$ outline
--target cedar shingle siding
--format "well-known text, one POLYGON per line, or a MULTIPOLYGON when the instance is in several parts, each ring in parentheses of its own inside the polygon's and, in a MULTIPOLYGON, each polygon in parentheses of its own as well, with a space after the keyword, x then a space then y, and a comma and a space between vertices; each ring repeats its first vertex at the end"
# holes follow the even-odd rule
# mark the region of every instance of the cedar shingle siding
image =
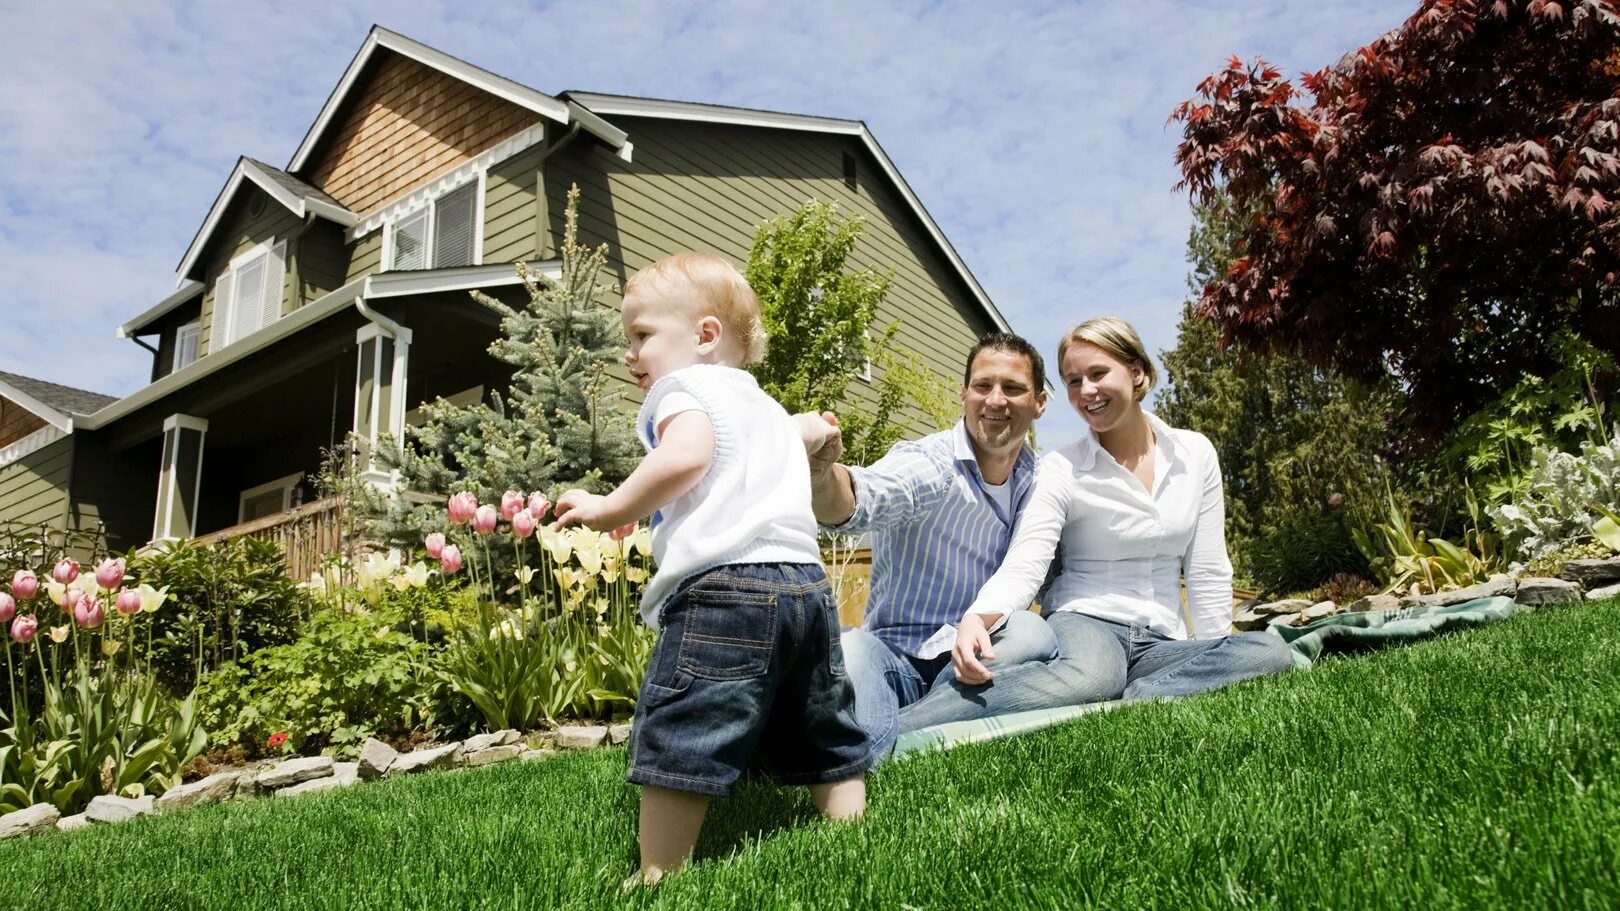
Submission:
POLYGON ((0 449, 46 426, 46 421, 8 399, 0 397, 0 449))
POLYGON ((302 176, 355 212, 363 214, 450 169, 538 121, 540 116, 406 57, 381 50, 365 83, 342 111, 318 158, 301 170, 302 176))

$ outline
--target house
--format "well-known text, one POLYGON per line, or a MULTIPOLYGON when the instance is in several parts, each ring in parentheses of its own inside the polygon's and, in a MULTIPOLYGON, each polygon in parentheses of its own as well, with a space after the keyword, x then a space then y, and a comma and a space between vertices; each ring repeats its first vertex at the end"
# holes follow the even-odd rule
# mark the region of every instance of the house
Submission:
POLYGON ((352 432, 366 439, 401 430, 417 406, 437 397, 474 401, 510 378, 485 352, 499 326, 467 293, 474 288, 514 303, 524 298, 514 263, 555 276, 565 198, 571 184, 581 187, 580 239, 608 245, 614 281, 677 249, 707 248, 744 262, 756 226, 815 197, 869 220, 856 262, 895 276, 882 321, 901 320, 899 343, 947 378, 958 374, 962 355, 980 333, 1007 324, 863 122, 584 92, 545 94, 375 26, 283 168, 244 156, 235 164, 178 264, 178 290, 117 327, 117 334, 153 351, 150 383, 118 401, 13 377, 0 382, 8 419, 17 407, 19 437, 0 446, 0 520, 44 521, 70 530, 102 523, 113 547, 220 532, 281 513, 310 498, 321 451, 352 432))

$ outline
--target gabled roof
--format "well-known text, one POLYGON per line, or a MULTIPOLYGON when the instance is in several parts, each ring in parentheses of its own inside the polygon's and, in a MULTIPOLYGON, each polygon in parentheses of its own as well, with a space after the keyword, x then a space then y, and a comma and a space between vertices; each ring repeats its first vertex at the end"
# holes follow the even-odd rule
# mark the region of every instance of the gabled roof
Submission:
POLYGON ((827 133, 859 137, 961 278, 992 323, 1002 331, 1011 332, 1010 325, 996 307, 863 121, 830 118, 697 103, 567 90, 560 96, 605 116, 632 116, 827 133))
POLYGON ((71 431, 73 417, 90 414, 116 401, 115 397, 100 394, 16 374, 0 372, 0 394, 62 430, 71 431))
POLYGON ((130 338, 143 334, 143 330, 163 316, 189 301, 201 296, 205 286, 199 282, 185 279, 180 288, 160 302, 116 329, 115 338, 130 338))
POLYGON ((204 222, 194 237, 178 267, 180 285, 197 277, 193 273, 202 252, 206 247, 229 205, 245 180, 257 185, 279 204, 300 218, 312 213, 346 227, 353 225, 359 219, 357 215, 320 190, 285 172, 247 157, 241 157, 214 202, 204 222))
POLYGON ((397 53, 472 85, 490 94, 527 109, 561 125, 566 125, 577 119, 585 130, 596 135, 617 150, 622 150, 625 143, 624 133, 594 118, 575 118, 563 100, 542 93, 380 26, 374 25, 370 32, 289 162, 286 170, 295 174, 307 165, 373 56, 381 49, 397 53))

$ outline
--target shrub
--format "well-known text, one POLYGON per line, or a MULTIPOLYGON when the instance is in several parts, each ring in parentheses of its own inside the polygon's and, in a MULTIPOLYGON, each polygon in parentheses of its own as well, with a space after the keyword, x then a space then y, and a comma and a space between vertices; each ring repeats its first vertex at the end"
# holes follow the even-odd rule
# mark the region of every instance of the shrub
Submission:
POLYGON ((1613 510, 1620 501, 1620 433, 1604 445, 1582 443, 1579 455, 1544 448, 1535 450, 1524 491, 1509 503, 1486 510, 1518 561, 1531 561, 1567 546, 1595 540, 1595 528, 1606 518, 1604 509, 1613 510))
POLYGON ((216 748, 239 744, 250 753, 262 754, 269 736, 286 731, 290 748, 301 753, 321 752, 352 757, 367 737, 377 735, 400 736, 438 722, 439 687, 427 664, 427 645, 394 628, 400 619, 357 609, 351 612, 323 608, 303 624, 295 641, 255 651, 208 674, 198 689, 199 710, 216 748))
POLYGON ((299 622, 311 612, 310 600, 286 573, 284 554, 276 543, 244 536, 206 545, 183 542, 162 542, 152 549, 130 554, 130 571, 155 587, 167 587, 171 608, 157 615, 151 629, 150 660, 159 680, 172 692, 187 692, 198 682, 199 666, 203 674, 260 649, 289 642, 296 636, 299 622))
POLYGON ((1367 559, 1358 548, 1342 513, 1330 508, 1326 511, 1303 512, 1283 519, 1249 544, 1241 567, 1256 584, 1268 593, 1314 589, 1339 574, 1366 576, 1372 574, 1367 559))

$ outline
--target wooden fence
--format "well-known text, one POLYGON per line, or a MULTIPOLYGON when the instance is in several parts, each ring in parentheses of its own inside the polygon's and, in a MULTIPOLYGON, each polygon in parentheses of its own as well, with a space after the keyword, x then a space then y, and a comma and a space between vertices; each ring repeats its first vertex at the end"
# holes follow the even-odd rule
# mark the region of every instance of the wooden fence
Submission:
POLYGON ((344 553, 346 544, 343 523, 342 497, 328 497, 277 514, 227 528, 196 538, 195 543, 206 544, 243 536, 273 541, 280 545, 285 554, 289 577, 301 580, 320 570, 325 557, 344 553))

